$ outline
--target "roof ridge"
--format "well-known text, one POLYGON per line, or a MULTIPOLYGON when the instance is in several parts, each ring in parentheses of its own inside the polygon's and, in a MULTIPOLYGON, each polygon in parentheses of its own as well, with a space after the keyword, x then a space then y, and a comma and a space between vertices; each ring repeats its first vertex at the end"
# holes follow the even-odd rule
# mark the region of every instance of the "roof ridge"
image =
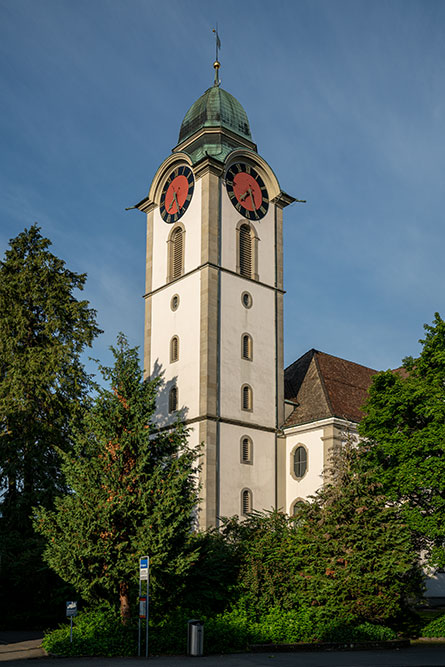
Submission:
MULTIPOLYGON (((334 412, 330 396, 325 383, 323 374, 321 371, 319 363, 317 353, 312 356, 314 357, 317 371, 321 384, 328 408, 331 414, 335 413, 334 412)), ((315 352, 319 352, 316 349, 315 352)))

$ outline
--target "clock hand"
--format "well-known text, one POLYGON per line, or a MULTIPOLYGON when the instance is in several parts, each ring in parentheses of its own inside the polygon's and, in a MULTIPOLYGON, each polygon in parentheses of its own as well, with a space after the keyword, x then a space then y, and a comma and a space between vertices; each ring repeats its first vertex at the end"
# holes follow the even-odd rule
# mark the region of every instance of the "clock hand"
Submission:
POLYGON ((247 189, 245 193, 244 191, 243 195, 240 195, 239 199, 240 201, 244 201, 247 197, 249 193, 249 192, 247 189))
POLYGON ((167 210, 169 212, 171 209, 174 203, 176 203, 177 207, 177 212, 179 213, 180 208, 178 202, 175 191, 173 191, 173 197, 169 206, 167 210))
POLYGON ((252 204, 254 210, 256 211, 255 201, 254 201, 252 189, 249 187, 248 191, 252 204))
POLYGON ((180 211, 180 207, 177 199, 176 192, 174 192, 174 199, 176 203, 177 207, 177 213, 181 212, 180 211))

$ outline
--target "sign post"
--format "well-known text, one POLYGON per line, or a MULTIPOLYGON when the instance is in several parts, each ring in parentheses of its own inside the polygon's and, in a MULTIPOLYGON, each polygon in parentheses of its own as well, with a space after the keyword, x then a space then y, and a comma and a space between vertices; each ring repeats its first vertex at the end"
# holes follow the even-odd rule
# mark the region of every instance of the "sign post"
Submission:
POLYGON ((73 625, 73 619, 77 614, 77 601, 67 601, 66 604, 66 616, 71 619, 70 620, 70 643, 72 643, 73 625))
POLYGON ((145 620, 145 657, 148 658, 148 636, 149 614, 149 556, 140 557, 139 564, 139 609, 138 632, 138 656, 141 657, 141 623, 144 618, 145 620), (141 582, 146 581, 146 591, 144 594, 142 590, 143 587, 141 582))

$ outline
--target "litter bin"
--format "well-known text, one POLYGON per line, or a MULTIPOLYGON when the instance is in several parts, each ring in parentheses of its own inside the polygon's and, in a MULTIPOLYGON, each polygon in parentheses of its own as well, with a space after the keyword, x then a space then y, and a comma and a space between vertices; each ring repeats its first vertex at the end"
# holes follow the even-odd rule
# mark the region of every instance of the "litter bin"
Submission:
POLYGON ((204 626, 204 622, 200 620, 196 619, 191 619, 188 621, 187 636, 187 654, 190 656, 202 656, 203 654, 204 626))

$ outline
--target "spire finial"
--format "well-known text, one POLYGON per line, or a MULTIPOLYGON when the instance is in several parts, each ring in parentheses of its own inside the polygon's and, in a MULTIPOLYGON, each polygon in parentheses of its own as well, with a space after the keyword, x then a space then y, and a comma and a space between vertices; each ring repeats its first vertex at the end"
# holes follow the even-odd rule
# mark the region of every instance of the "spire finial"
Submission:
POLYGON ((220 63, 218 58, 219 54, 219 50, 221 47, 221 43, 218 32, 218 26, 216 23, 216 27, 217 28, 213 29, 213 33, 215 33, 216 45, 216 58, 214 63, 213 66, 215 70, 215 74, 214 85, 218 87, 220 85, 219 74, 220 63))

